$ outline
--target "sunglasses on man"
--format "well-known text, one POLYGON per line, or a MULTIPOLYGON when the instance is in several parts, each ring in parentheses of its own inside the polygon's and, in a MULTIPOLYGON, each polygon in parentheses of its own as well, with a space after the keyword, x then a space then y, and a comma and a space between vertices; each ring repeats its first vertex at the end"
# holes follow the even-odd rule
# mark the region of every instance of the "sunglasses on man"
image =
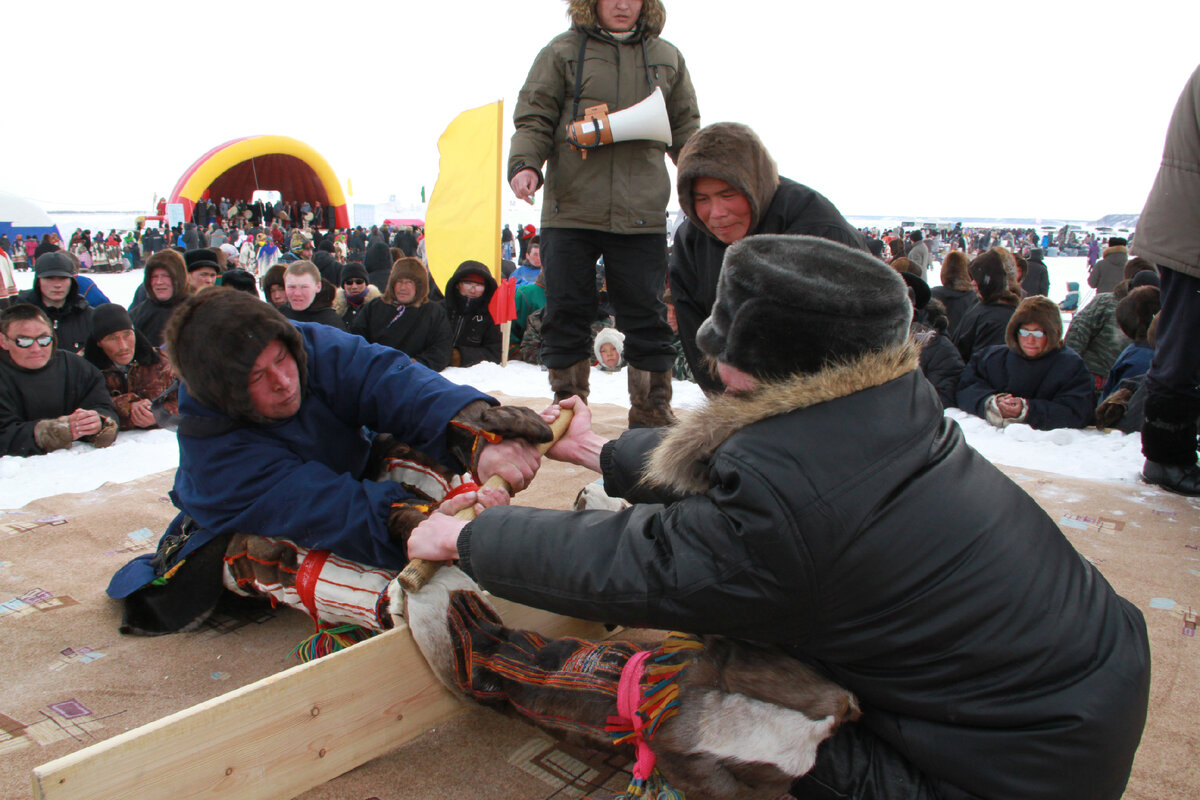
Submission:
POLYGON ((53 336, 50 334, 44 334, 36 337, 25 336, 7 337, 11 341, 20 349, 27 349, 36 344, 42 347, 49 347, 53 341, 53 336))
POLYGON ((366 284, 366 281, 359 279, 347 279, 344 283, 344 285, 351 286, 361 286, 366 284))

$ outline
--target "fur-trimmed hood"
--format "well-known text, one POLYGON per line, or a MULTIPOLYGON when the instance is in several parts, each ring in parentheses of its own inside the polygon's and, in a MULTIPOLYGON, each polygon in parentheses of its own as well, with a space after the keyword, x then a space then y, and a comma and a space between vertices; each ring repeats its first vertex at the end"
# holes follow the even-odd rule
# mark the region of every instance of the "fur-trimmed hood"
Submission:
POLYGON ((1018 331, 1023 324, 1038 324, 1046 334, 1047 343, 1038 358, 1046 356, 1063 347, 1061 312, 1056 303, 1041 295, 1024 299, 1018 306, 1008 322, 1005 339, 1007 346, 1019 355, 1025 357, 1019 343, 1018 331))
POLYGON ((393 305, 398 305, 395 299, 393 288, 396 282, 401 279, 411 279, 415 285, 415 291, 414 300, 407 305, 415 307, 425 304, 429 297, 429 282, 428 271, 420 260, 414 257, 401 257, 394 262, 387 280, 386 287, 383 293, 383 301, 393 305))
MULTIPOLYGON (((600 31, 597 9, 598 0, 567 0, 568 8, 568 17, 573 27, 589 32, 595 33, 600 31)), ((661 0, 643 0, 642 8, 635 31, 639 31, 642 36, 660 36, 665 26, 666 16, 665 8, 661 0)))
POLYGON ((182 255, 171 249, 155 252, 147 259, 144 267, 143 286, 148 300, 159 305, 175 305, 183 301, 189 295, 186 273, 186 263, 182 255), (174 291, 170 300, 163 302, 159 301, 155 296, 150 285, 152 272, 156 269, 163 269, 167 271, 171 278, 174 291))
POLYGON ((727 394, 711 399, 707 405, 674 426, 655 448, 643 476, 645 482, 687 494, 701 493, 710 487, 708 468, 713 453, 734 433, 754 423, 843 397, 885 384, 919 368, 919 347, 909 340, 898 346, 865 354, 853 360, 828 366, 815 373, 795 375, 779 381, 762 383, 754 392, 740 395, 727 394))
POLYGON ((705 177, 720 179, 741 192, 748 200, 752 214, 748 235, 755 233, 780 184, 777 166, 761 141, 751 128, 740 123, 722 122, 704 127, 689 139, 681 153, 678 163, 677 188, 680 205, 690 222, 711 237, 717 239, 696 216, 692 191, 695 180, 705 177))
POLYGON ((1117 255, 1116 261, 1122 263, 1128 259, 1129 247, 1124 245, 1114 245, 1106 248, 1102 251, 1102 258, 1107 258, 1111 255, 1117 255))
MULTIPOLYGON (((344 316, 349 309, 349 305, 343 288, 338 288, 335 295, 332 306, 335 312, 340 316, 344 316)), ((368 282, 366 295, 361 305, 364 306, 371 301, 382 296, 382 292, 376 287, 368 282)))

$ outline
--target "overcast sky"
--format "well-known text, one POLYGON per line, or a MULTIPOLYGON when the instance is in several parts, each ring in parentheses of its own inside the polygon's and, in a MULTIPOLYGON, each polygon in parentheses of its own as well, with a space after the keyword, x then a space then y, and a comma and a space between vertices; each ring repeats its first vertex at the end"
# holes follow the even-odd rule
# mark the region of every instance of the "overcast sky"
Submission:
MULTIPOLYGON (((755 127, 786 176, 824 192, 847 215, 1040 217, 1091 220, 1108 213, 1138 213, 1157 170, 1167 123, 1178 94, 1199 60, 1200 3, 1195 0, 988 2, 791 2, 776 0, 668 0, 664 37, 680 48, 691 72, 704 123, 733 120, 755 127)), ((431 193, 437 174, 437 137, 458 112, 499 99, 505 100, 505 158, 515 97, 538 50, 567 25, 563 0, 490 0, 207 4, 114 1, 102 4, 12 3, 6 10, 5 59, 10 80, 4 134, 4 176, 0 189, 37 200, 47 209, 145 209, 203 153, 226 140, 257 134, 283 134, 309 143, 329 161, 343 183, 352 179, 356 202, 418 201, 422 185, 431 193)), ((506 188, 504 204, 518 207, 506 188)))

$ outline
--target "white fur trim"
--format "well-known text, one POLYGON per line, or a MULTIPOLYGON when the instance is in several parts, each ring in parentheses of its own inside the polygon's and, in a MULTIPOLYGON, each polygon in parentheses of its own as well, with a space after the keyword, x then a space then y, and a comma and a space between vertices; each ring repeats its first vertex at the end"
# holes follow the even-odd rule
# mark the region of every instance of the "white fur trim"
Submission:
POLYGON ((406 597, 403 589, 394 581, 390 588, 391 594, 390 601, 393 618, 397 618, 396 610, 398 601, 405 608, 407 622, 415 642, 437 677, 455 696, 464 697, 456 682, 453 664, 453 652, 448 623, 448 609, 451 592, 469 591, 479 595, 486 606, 499 616, 478 585, 458 568, 445 566, 440 568, 422 589, 407 596, 406 601, 397 599, 406 597))
POLYGON ((820 742, 829 737, 837 725, 833 715, 816 721, 799 712, 737 694, 727 694, 708 690, 700 700, 702 724, 697 726, 699 736, 695 750, 709 753, 719 759, 732 759, 739 762, 771 764, 787 775, 798 776, 805 774, 813 767, 820 742))

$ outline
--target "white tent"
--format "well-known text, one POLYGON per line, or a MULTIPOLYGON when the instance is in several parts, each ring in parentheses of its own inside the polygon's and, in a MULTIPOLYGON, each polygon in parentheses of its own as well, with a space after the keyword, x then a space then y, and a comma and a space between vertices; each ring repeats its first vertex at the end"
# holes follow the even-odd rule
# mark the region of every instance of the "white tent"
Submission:
POLYGON ((47 233, 57 234, 61 243, 66 243, 56 225, 46 212, 33 202, 11 194, 0 192, 0 234, 7 234, 10 242, 15 240, 15 236, 19 234, 25 237, 34 236, 38 238, 47 233))

